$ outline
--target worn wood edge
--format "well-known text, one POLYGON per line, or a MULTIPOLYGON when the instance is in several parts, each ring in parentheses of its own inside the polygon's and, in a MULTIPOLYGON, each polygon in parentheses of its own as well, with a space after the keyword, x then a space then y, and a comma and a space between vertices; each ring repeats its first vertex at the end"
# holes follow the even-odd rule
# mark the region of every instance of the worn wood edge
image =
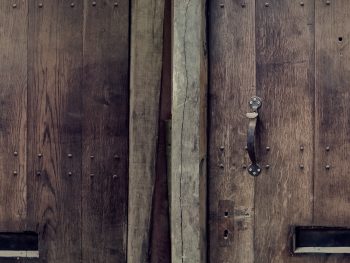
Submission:
POLYGON ((133 263, 148 262, 149 258, 151 226, 152 203, 156 168, 155 170, 158 129, 159 103, 162 70, 163 38, 164 0, 159 1, 151 0, 131 0, 131 34, 130 85, 129 151, 129 184, 128 217, 128 245, 127 262, 133 263))
POLYGON ((171 157, 170 194, 171 240, 172 262, 206 262, 207 258, 206 225, 206 196, 207 192, 206 177, 207 133, 206 129, 207 109, 207 65, 206 42, 206 25, 205 0, 179 1, 174 0, 172 4, 173 8, 172 37, 173 54, 172 69, 172 93, 173 101, 172 106, 171 157))

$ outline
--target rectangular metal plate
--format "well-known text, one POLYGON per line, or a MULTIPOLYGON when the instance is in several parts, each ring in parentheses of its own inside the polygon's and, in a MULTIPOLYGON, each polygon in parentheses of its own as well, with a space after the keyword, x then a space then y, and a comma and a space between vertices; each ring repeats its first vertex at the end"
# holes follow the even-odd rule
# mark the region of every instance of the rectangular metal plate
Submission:
POLYGON ((19 233, 11 232, 0 232, 0 258, 39 258, 38 243, 38 234, 34 232, 23 232, 19 233))
POLYGON ((295 254, 312 253, 332 253, 336 254, 343 253, 350 253, 350 229, 345 227, 335 227, 313 226, 296 226, 292 228, 293 233, 292 237, 293 251, 291 251, 295 254))

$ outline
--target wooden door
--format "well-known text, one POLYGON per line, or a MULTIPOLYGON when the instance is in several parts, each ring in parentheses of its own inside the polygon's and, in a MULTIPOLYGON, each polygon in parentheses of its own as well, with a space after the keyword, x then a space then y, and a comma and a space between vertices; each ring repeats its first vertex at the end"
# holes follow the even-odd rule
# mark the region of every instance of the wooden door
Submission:
MULTIPOLYGON (((0 208, 0 232, 12 232, 35 231, 39 237, 39 258, 28 262, 126 262, 128 126, 129 15, 129 1, 50 0, 2 0, 0 4, 0 208)), ((3 259, 0 254, 0 263, 13 261, 3 259)))
POLYGON ((313 262, 349 262, 350 258, 344 254, 318 254, 291 255, 291 227, 296 225, 349 227, 350 222, 350 179, 348 175, 350 151, 349 119, 350 115, 349 92, 350 74, 350 15, 350 2, 345 0, 294 0, 290 1, 270 0, 245 0, 217 1, 209 1, 209 106, 209 254, 210 262, 264 263, 313 262), (259 111, 259 128, 256 135, 258 161, 262 168, 261 174, 255 177, 248 174, 247 167, 250 163, 246 150, 248 121, 245 114, 250 111, 248 103, 253 94, 262 97, 263 104, 259 111))

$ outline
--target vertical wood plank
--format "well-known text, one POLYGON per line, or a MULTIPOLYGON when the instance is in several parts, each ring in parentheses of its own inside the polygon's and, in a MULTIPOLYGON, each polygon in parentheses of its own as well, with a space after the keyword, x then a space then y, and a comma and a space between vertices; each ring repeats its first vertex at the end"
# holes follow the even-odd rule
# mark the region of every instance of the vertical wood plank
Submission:
POLYGON ((82 261, 87 263, 92 262, 126 262, 127 215, 128 171, 128 126, 129 104, 129 16, 129 1, 119 1, 117 5, 113 0, 92 2, 94 1, 84 0, 84 62, 83 117, 83 137, 82 144, 83 148, 82 209, 82 261))
POLYGON ((256 178, 255 203, 255 258, 260 262, 320 262, 311 256, 299 257, 290 257, 290 240, 289 233, 291 225, 303 225, 312 223, 313 195, 313 143, 314 87, 314 0, 303 1, 304 5, 297 1, 282 1, 274 0, 268 1, 258 0, 256 4, 256 31, 257 95, 263 99, 263 105, 260 111, 261 117, 259 134, 260 150, 258 155, 263 166, 267 164, 271 167, 256 178))
POLYGON ((40 259, 45 262, 79 262, 81 258, 81 111, 82 55, 82 18, 83 2, 77 0, 73 9, 70 5, 72 1, 64 0, 58 1, 28 1, 29 9, 28 56, 28 144, 28 203, 29 227, 39 232, 40 259))
POLYGON ((19 0, 14 2, 6 1, 1 1, 0 6, 0 54, 1 58, 0 71, 0 101, 1 105, 0 118, 0 150, 1 154, 0 163, 0 231, 20 231, 25 229, 27 210, 26 194, 27 190, 26 181, 26 142, 27 132, 26 128, 27 114, 26 115, 27 100, 27 1, 19 0), (12 7, 15 2, 16 8, 12 7))
POLYGON ((211 1, 209 7, 209 70, 210 74, 209 113, 210 124, 209 129, 209 219, 210 237, 209 248, 210 262, 237 262, 254 263, 254 241, 253 237, 254 227, 254 180, 243 167, 248 164, 245 148, 248 123, 245 114, 249 111, 248 102, 251 96, 255 95, 255 0, 243 1, 211 1), (227 237, 223 236, 226 229, 227 237))
POLYGON ((151 263, 171 263, 171 251, 170 228, 169 205, 168 178, 170 173, 168 163, 167 150, 169 146, 167 140, 167 133, 168 135, 167 124, 171 116, 171 56, 172 52, 171 47, 171 1, 165 1, 164 6, 163 40, 162 69, 160 99, 159 105, 158 136, 155 187, 152 208, 152 216, 151 253, 151 263))
POLYGON ((206 189, 206 109, 207 75, 205 12, 205 0, 195 0, 193 1, 173 1, 173 26, 172 30, 173 38, 172 84, 173 92, 172 116, 171 183, 171 197, 170 201, 171 217, 172 262, 206 262, 206 189))
POLYGON ((149 262, 150 258, 151 225, 152 205, 155 181, 157 152, 158 132, 159 98, 161 83, 162 61, 163 33, 164 1, 146 0, 132 0, 131 41, 130 89, 130 136, 129 143, 130 147, 129 156, 129 190, 128 233, 128 263, 149 262))
MULTIPOLYGON (((324 1, 316 1, 316 15, 315 22, 316 30, 315 39, 316 53, 315 94, 316 117, 315 122, 315 185, 314 218, 314 225, 348 226, 350 218, 350 206, 349 202, 350 188, 350 180, 346 173, 350 168, 349 160, 350 144, 349 130, 350 126, 349 117, 350 106, 348 102, 349 96, 350 71, 349 52, 350 30, 349 26, 350 20, 349 14, 350 10, 350 3, 345 0, 331 1, 329 5, 324 1), (327 165, 331 166, 328 170, 327 165)), ((348 262, 348 258, 343 255, 333 255, 319 262, 335 263, 348 262)))

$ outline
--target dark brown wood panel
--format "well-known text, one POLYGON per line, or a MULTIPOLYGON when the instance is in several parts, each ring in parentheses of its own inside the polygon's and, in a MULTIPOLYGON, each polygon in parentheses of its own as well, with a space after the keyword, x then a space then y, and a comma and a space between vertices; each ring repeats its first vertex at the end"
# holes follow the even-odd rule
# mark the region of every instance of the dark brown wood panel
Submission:
POLYGON ((69 0, 51 1, 34 1, 29 1, 28 64, 28 188, 28 202, 29 228, 39 232, 40 257, 42 262, 80 262, 81 255, 81 130, 82 65, 82 53, 83 1, 79 0, 74 1, 74 7, 69 0))
POLYGON ((254 224, 254 178, 248 175, 247 171, 243 168, 248 162, 245 150, 248 121, 245 115, 248 110, 248 99, 255 94, 255 1, 251 0, 247 1, 242 6, 242 1, 209 1, 209 68, 210 72, 209 85, 209 194, 209 223, 210 231, 209 252, 210 262, 239 262, 250 263, 254 262, 253 234, 254 224), (226 209, 222 209, 222 204, 230 204, 226 209), (226 229, 228 233, 227 239, 223 236, 226 229))
POLYGON ((27 116, 26 112, 27 94, 27 10, 26 1, 0 1, 0 55, 1 59, 0 68, 0 103, 1 107, 0 114, 0 191, 0 231, 20 231, 25 229, 25 223, 27 211, 26 191, 27 193, 26 178, 26 141, 27 133, 26 126, 27 116), (12 6, 15 2, 16 6, 12 6))
POLYGON ((300 225, 312 223, 313 193, 313 148, 314 80, 313 76, 314 68, 314 1, 308 0, 301 3, 297 1, 284 1, 274 0, 268 1, 258 0, 256 4, 256 44, 257 66, 256 71, 257 95, 263 99, 263 105, 260 111, 261 119, 258 134, 260 145, 258 153, 262 166, 269 165, 269 169, 265 169, 257 178, 255 194, 255 235, 254 242, 256 262, 263 263, 298 262, 317 262, 311 256, 301 257, 290 257, 290 225, 300 225))
MULTIPOLYGON (((350 56, 350 29, 349 24, 350 2, 345 0, 331 1, 329 5, 324 1, 316 1, 316 15, 315 20, 316 32, 315 36, 316 56, 316 74, 315 103, 316 107, 315 132, 315 192, 314 223, 318 225, 343 226, 349 226, 350 216, 350 178, 347 174, 350 167, 349 159, 350 155, 350 107, 349 102, 350 66, 349 62, 350 56)), ((325 262, 349 262, 349 258, 340 255, 329 257, 325 262)))
POLYGON ((85 1, 84 26, 84 79, 83 102, 84 115, 83 120, 83 188, 82 205, 83 230, 82 234, 83 246, 83 262, 114 262, 126 262, 127 209, 128 169, 128 140, 129 90, 128 86, 129 52, 129 1, 120 1, 115 5, 115 1, 110 0, 106 1, 96 1, 96 6, 90 1, 85 1))

